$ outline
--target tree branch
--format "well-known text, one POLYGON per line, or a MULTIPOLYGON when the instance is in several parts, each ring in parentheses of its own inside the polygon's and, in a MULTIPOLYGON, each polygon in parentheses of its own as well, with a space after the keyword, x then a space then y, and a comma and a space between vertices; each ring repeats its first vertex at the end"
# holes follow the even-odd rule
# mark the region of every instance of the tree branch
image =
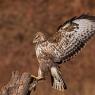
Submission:
POLYGON ((26 72, 21 75, 20 76, 19 72, 15 71, 17 72, 12 72, 12 76, 8 84, 1 88, 0 95, 32 95, 31 91, 36 87, 37 83, 37 81, 32 78, 31 75, 32 74, 26 73, 26 72))

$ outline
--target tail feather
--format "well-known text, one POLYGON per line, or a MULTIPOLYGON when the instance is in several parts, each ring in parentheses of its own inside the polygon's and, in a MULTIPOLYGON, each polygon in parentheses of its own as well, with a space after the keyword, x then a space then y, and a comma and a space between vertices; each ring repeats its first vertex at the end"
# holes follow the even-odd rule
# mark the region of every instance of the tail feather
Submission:
POLYGON ((67 89, 66 85, 62 79, 61 81, 55 80, 53 84, 53 88, 56 89, 60 91, 64 91, 64 89, 67 89))
POLYGON ((52 79, 51 77, 52 81, 52 84, 54 89, 56 89, 60 91, 65 91, 63 90, 67 88, 65 83, 61 75, 61 72, 57 69, 59 68, 53 67, 52 66, 51 71, 52 79))

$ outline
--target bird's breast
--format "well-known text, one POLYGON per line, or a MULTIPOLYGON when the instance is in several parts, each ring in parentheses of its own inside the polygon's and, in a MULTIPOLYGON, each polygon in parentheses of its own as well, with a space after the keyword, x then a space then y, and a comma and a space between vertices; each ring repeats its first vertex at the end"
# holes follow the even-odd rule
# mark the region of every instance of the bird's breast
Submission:
POLYGON ((39 44, 39 46, 36 46, 36 55, 38 59, 41 55, 42 57, 42 48, 39 44))
POLYGON ((36 53, 38 60, 40 60, 44 58, 44 59, 48 60, 49 59, 56 60, 57 61, 58 60, 59 62, 61 53, 59 52, 54 44, 49 43, 45 44, 45 42, 43 46, 43 44, 37 46, 36 49, 36 53))

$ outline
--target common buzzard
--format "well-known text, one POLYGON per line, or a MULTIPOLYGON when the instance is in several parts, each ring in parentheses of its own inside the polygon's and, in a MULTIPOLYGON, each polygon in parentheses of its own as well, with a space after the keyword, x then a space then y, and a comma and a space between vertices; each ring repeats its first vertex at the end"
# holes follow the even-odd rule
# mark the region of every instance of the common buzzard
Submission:
POLYGON ((57 32, 51 37, 47 37, 41 32, 37 32, 34 37, 33 42, 35 44, 35 48, 36 54, 39 64, 38 77, 32 76, 33 77, 37 80, 43 79, 45 77, 45 73, 48 71, 50 71, 52 77, 52 81, 53 87, 54 88, 58 90, 63 91, 66 87, 65 82, 64 82, 59 69, 59 65, 60 63, 64 63, 69 60, 72 56, 76 55, 85 44, 95 33, 95 16, 83 15, 82 15, 78 17, 74 17, 64 23, 64 24, 59 27, 57 32))

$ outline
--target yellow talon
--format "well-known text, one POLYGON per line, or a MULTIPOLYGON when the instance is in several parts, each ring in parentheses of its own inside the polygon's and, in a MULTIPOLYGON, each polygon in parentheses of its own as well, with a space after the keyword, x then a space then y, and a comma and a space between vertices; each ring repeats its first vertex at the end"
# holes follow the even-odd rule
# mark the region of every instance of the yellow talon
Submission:
POLYGON ((42 77, 37 77, 33 75, 31 75, 31 77, 37 80, 41 80, 45 78, 42 77))
POLYGON ((37 77, 33 75, 31 75, 32 78, 37 79, 37 77))

